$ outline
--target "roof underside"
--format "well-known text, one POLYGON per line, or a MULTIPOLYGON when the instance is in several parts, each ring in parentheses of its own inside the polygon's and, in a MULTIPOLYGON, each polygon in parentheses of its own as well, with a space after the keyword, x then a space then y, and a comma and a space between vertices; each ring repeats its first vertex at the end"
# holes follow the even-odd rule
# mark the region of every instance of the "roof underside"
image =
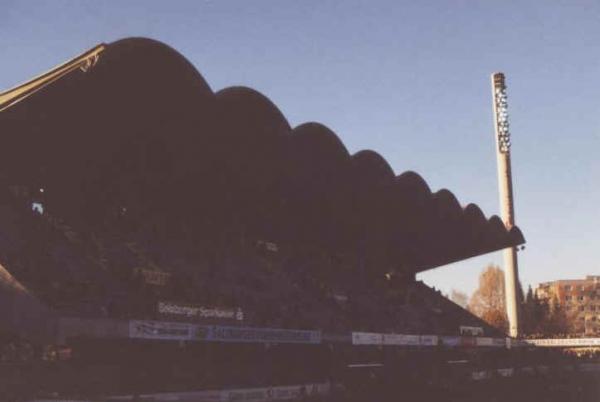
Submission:
POLYGON ((93 223, 122 210, 146 223, 150 221, 172 227, 180 223, 192 228, 185 235, 206 238, 226 228, 284 244, 309 243, 331 250, 350 251, 399 271, 418 272, 525 242, 518 227, 508 231, 497 216, 487 219, 474 203, 462 208, 452 193, 445 189, 432 193, 424 180, 413 171, 397 175, 377 152, 363 151, 350 155, 336 134, 320 123, 308 123, 292 128, 271 100, 251 88, 233 87, 214 93, 200 74, 184 57, 164 44, 146 39, 127 39, 96 48, 25 85, 0 95, 0 129, 4 138, 0 153, 0 179, 6 184, 18 184, 34 189, 44 187, 44 208, 67 221, 93 223))

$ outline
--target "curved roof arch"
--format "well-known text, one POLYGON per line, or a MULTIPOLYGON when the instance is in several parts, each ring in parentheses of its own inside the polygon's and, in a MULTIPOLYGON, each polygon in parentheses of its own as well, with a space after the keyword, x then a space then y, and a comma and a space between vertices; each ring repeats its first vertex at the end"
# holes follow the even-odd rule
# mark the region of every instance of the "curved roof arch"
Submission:
POLYGON ((483 213, 479 207, 476 204, 470 203, 464 208, 464 214, 465 218, 471 226, 482 226, 486 223, 486 219, 483 213))
POLYGON ((317 158, 319 162, 341 164, 347 161, 350 156, 344 144, 334 132, 326 126, 320 123, 314 122, 308 122, 295 127, 292 131, 291 141, 295 151, 299 153, 317 158))
MULTIPOLYGON (((273 129, 255 133, 261 135, 289 135, 291 128, 286 118, 276 105, 265 95, 251 88, 242 86, 226 87, 218 91, 215 95, 220 108, 224 113, 231 112, 241 114, 248 120, 243 123, 250 123, 256 125, 259 129, 269 125, 273 129)), ((235 121, 230 122, 235 124, 235 121)))
MULTIPOLYGON (((138 37, 119 39, 108 46, 107 51, 103 53, 96 67, 100 69, 104 64, 113 68, 112 74, 119 72, 128 79, 142 81, 151 80, 156 84, 161 84, 159 78, 168 74, 177 72, 177 76, 169 76, 169 84, 173 85, 175 81, 185 82, 186 86, 199 94, 207 96, 213 94, 212 90, 202 75, 188 59, 176 50, 162 42, 148 38, 138 37)), ((115 78, 114 74, 111 79, 115 78)))
POLYGON ((394 172, 386 160, 377 152, 370 150, 361 150, 351 156, 351 162, 353 170, 353 176, 356 181, 367 184, 370 183, 388 183, 392 181, 394 177, 394 172))
POLYGON ((433 194, 434 208, 436 209, 438 216, 442 219, 450 220, 455 221, 459 219, 463 216, 463 210, 460 205, 453 193, 446 189, 442 189, 433 194))
POLYGON ((432 193, 429 186, 426 182, 418 173, 411 171, 406 171, 396 177, 395 181, 399 191, 409 194, 414 194, 420 197, 430 197, 432 193))

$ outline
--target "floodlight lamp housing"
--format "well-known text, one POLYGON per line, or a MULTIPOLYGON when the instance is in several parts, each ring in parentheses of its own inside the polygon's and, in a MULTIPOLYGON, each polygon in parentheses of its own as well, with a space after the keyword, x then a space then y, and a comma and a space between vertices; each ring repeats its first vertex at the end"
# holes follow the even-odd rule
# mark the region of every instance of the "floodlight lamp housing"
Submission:
POLYGON ((498 148, 500 153, 509 153, 510 149, 510 137, 508 113, 507 91, 506 90, 505 77, 503 73, 498 72, 493 74, 493 81, 494 89, 493 93, 494 99, 494 107, 498 148))

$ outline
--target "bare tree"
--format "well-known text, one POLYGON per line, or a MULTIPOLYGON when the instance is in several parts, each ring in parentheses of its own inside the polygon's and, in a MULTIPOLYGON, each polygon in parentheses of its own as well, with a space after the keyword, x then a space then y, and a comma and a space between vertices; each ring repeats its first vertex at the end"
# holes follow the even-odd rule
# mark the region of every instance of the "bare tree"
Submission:
POLYGON ((472 296, 468 306, 470 311, 487 322, 491 325, 503 330, 507 330, 507 319, 505 311, 505 299, 504 274, 502 270, 496 266, 490 265, 483 270, 479 277, 479 286, 472 296))
POLYGON ((452 289, 450 294, 449 299, 461 307, 466 309, 468 305, 468 298, 467 294, 458 290, 452 289))

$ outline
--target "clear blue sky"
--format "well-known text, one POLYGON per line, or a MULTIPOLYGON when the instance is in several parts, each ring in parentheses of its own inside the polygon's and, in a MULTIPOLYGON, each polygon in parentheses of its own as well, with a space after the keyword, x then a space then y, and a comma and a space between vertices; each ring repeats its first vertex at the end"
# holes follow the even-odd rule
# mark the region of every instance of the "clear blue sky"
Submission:
MULTIPOLYGON (((490 72, 502 71, 507 74, 513 142, 513 163, 517 222, 528 240, 527 249, 520 254, 521 277, 524 284, 600 273, 600 189, 600 4, 596 1, 354 1, 350 0, 192 1, 0 1, 0 90, 9 88, 97 44, 129 36, 146 36, 161 40, 183 53, 200 71, 214 90, 237 84, 254 87, 272 99, 294 126, 306 121, 320 121, 336 131, 352 153, 368 147, 381 153, 396 171, 415 170, 426 179, 434 191, 446 187, 455 193, 461 203, 476 202, 488 216, 499 212, 489 81, 490 72)), ((455 288, 470 292, 476 287, 478 273, 488 262, 502 263, 501 254, 495 253, 432 271, 421 276, 428 283, 445 291, 455 288)))

